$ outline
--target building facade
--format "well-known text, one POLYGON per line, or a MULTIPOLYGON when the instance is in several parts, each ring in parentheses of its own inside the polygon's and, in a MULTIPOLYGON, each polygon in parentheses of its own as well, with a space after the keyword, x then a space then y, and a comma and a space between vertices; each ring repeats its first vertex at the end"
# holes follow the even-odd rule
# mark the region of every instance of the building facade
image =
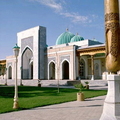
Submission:
MULTIPOLYGON (((79 35, 77 34, 75 35, 68 31, 68 30, 60 35, 57 39, 56 41, 56 45, 47 47, 46 42, 46 28, 41 26, 38 26, 33 28, 17 33, 17 43, 20 48, 20 50, 18 58, 18 79, 31 79, 42 80, 46 79, 50 80, 59 80, 57 79, 64 80, 68 80, 89 79, 93 79, 91 80, 98 79, 105 79, 106 72, 105 65, 105 44, 102 43, 94 39, 94 40, 85 39, 79 35)), ((15 77, 15 57, 13 56, 10 56, 6 57, 6 69, 7 79, 14 79, 15 77)))

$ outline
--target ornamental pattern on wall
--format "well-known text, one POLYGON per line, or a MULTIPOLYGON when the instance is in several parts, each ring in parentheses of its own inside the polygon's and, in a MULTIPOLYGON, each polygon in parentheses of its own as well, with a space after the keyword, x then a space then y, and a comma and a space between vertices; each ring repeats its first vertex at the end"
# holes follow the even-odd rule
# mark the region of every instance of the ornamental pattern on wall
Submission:
POLYGON ((61 62, 66 59, 67 60, 70 62, 70 56, 69 55, 67 56, 61 56, 60 58, 60 62, 61 62))
POLYGON ((21 49, 23 52, 23 49, 27 46, 29 46, 32 50, 33 48, 33 36, 28 37, 23 39, 21 39, 21 49))
POLYGON ((117 13, 107 13, 105 16, 105 21, 107 22, 108 21, 115 20, 119 20, 119 14, 117 13))
POLYGON ((52 58, 48 58, 48 64, 51 60, 51 62, 54 61, 55 63, 56 59, 55 57, 50 57, 52 58))

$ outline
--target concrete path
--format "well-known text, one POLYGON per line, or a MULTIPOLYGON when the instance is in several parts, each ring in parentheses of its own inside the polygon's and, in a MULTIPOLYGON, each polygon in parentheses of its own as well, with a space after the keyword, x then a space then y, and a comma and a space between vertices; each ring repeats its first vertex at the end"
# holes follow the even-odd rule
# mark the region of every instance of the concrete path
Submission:
POLYGON ((39 107, 34 109, 26 110, 15 112, 8 113, 2 114, 0 114, 0 120, 99 120, 100 117, 102 113, 103 106, 103 102, 105 98, 105 96, 100 96, 98 97, 93 98, 89 99, 84 100, 86 101, 80 101, 82 102, 76 101, 70 102, 54 105, 47 106, 43 107, 39 107))

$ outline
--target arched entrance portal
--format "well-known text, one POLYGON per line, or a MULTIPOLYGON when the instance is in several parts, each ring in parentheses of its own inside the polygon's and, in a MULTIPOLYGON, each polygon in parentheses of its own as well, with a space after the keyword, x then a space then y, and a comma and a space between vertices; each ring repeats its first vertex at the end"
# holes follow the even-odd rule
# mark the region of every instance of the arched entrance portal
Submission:
POLYGON ((85 63, 83 59, 81 59, 80 62, 80 78, 84 79, 85 77, 85 63))
POLYGON ((55 79, 55 65, 52 61, 49 65, 49 79, 55 79))
POLYGON ((33 79, 33 62, 30 61, 33 61, 33 53, 30 48, 27 47, 24 51, 22 55, 22 79, 33 79))
POLYGON ((65 60, 62 65, 62 79, 69 79, 69 63, 65 60))
POLYGON ((10 65, 8 68, 8 79, 12 79, 12 67, 10 65))

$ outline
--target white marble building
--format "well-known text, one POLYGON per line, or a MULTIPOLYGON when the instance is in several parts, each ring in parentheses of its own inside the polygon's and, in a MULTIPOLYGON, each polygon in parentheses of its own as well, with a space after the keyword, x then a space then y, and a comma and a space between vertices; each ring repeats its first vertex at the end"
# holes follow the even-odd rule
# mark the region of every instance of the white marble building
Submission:
MULTIPOLYGON (((20 52, 18 58, 18 79, 43 79, 41 80, 48 79, 56 79, 65 80, 63 79, 71 80, 75 80, 79 78, 84 79, 91 79, 92 76, 94 76, 94 79, 100 79, 105 78, 106 69, 105 68, 105 45, 97 40, 93 40, 85 39, 77 34, 75 35, 68 31, 68 30, 60 35, 57 39, 56 41, 56 45, 47 47, 46 40, 46 28, 41 26, 38 26, 33 28, 17 33, 17 43, 20 48, 20 52), (92 60, 91 56, 94 56, 94 59, 92 60)), ((6 61, 7 75, 8 79, 14 79, 15 77, 15 60, 14 56, 8 56, 7 58, 6 56, 6 61)))

